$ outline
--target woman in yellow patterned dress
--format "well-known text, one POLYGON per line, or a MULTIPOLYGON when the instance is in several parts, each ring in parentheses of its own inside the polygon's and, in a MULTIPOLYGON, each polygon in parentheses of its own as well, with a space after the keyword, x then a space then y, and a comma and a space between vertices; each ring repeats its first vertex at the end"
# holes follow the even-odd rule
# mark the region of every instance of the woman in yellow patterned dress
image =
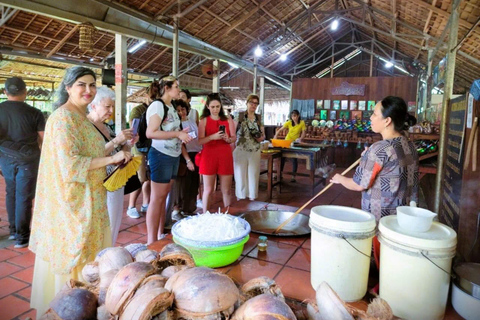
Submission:
POLYGON ((96 92, 96 77, 92 70, 82 67, 74 67, 67 70, 58 92, 58 99, 55 105, 60 107, 50 116, 46 127, 39 169, 35 205, 32 223, 32 230, 29 249, 36 253, 31 299, 31 306, 37 309, 37 318, 41 316, 48 308, 50 301, 69 279, 83 280, 80 272, 86 263, 93 260, 98 251, 111 245, 111 240, 106 200, 106 190, 103 186, 103 180, 106 176, 105 166, 129 161, 131 154, 122 150, 113 156, 105 156, 105 144, 103 138, 86 117, 87 105, 94 99, 96 92))

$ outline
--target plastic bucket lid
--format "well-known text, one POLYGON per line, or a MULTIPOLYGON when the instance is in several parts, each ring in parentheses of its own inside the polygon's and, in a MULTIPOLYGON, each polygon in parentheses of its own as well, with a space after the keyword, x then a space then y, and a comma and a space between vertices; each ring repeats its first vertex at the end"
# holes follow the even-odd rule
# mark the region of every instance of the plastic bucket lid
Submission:
POLYGON ((390 216, 382 217, 379 222, 379 230, 381 237, 399 245, 414 250, 450 250, 455 249, 457 242, 457 235, 455 231, 449 227, 438 222, 433 222, 431 228, 426 232, 414 232, 406 230, 400 227, 398 223, 397 216, 394 215, 390 216))
POLYGON ((373 236, 376 225, 375 218, 372 214, 355 208, 331 205, 327 205, 323 206, 316 206, 311 209, 310 220, 309 224, 311 228, 321 232, 324 231, 329 231, 335 233, 342 234, 347 237, 349 236, 356 237, 364 235, 366 237, 373 236))

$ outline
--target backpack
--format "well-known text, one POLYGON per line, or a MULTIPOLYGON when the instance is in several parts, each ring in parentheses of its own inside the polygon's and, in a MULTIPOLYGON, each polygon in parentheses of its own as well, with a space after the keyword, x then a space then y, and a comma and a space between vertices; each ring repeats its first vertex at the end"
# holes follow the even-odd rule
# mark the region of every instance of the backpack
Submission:
MULTIPOLYGON (((147 110, 142 114, 137 131, 139 138, 138 142, 136 144, 137 149, 148 149, 150 148, 152 143, 152 139, 147 138, 146 134, 147 126, 147 115, 148 107, 147 110)), ((165 104, 161 99, 157 99, 153 101, 152 102, 158 101, 162 103, 164 109, 164 113, 161 124, 160 125, 160 130, 162 130, 162 125, 168 115, 168 108, 165 104)), ((182 130, 182 126, 180 122, 180 127, 182 130)))

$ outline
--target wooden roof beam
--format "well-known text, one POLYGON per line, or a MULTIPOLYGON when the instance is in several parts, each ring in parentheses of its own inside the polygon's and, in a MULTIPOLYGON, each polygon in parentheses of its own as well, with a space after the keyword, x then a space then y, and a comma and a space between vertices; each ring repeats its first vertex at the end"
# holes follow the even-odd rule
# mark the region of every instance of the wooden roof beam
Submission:
MULTIPOLYGON (((442 16, 448 18, 450 17, 450 13, 439 8, 432 4, 430 4, 421 0, 409 0, 409 2, 413 3, 420 6, 424 8, 432 11, 437 14, 442 16)), ((459 25, 463 27, 468 29, 472 28, 473 24, 467 21, 460 18, 459 19, 459 25)))
POLYGON ((59 50, 68 40, 75 32, 77 32, 79 25, 77 25, 79 24, 75 25, 65 37, 61 40, 59 42, 47 55, 47 58, 49 58, 59 50))
POLYGON ((181 12, 174 15, 174 17, 179 18, 181 18, 188 14, 190 12, 194 10, 201 5, 207 1, 209 0, 200 0, 198 1, 181 12))
MULTIPOLYGON (((429 26, 431 18, 432 18, 433 12, 430 8, 429 11, 426 22, 425 23, 423 31, 426 34, 428 34, 429 30, 429 26)), ((421 49, 420 49, 415 57, 415 60, 418 59, 422 51, 421 49)), ((438 0, 433 0, 432 5, 435 6, 437 1, 438 0)), ((421 45, 423 46, 427 40, 423 39, 421 45)))
POLYGON ((170 48, 166 47, 158 54, 140 69, 140 72, 143 72, 148 68, 157 60, 164 54, 168 51, 168 49, 170 48))
POLYGON ((160 12, 157 13, 153 19, 156 20, 158 20, 166 16, 163 15, 170 10, 177 2, 177 0, 170 0, 163 8, 160 12))
POLYGON ((230 27, 230 28, 227 29, 224 34, 227 35, 232 31, 238 27, 248 19, 251 17, 261 9, 265 5, 269 2, 271 1, 269 0, 264 0, 261 4, 257 5, 253 10, 244 15, 238 20, 232 23, 230 27))
POLYGON ((151 0, 147 0, 145 1, 140 5, 139 10, 143 9, 151 0))

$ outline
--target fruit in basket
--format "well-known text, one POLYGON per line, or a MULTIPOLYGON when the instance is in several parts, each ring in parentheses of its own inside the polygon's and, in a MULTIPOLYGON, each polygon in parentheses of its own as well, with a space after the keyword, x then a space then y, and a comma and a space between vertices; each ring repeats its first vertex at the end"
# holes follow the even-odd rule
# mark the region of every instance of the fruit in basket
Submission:
POLYGON ((262 294, 248 300, 236 310, 232 317, 232 320, 266 319, 275 320, 275 319, 282 320, 297 320, 293 312, 287 304, 281 299, 269 294, 262 294))
POLYGON ((239 291, 235 284, 228 276, 206 267, 195 267, 178 272, 171 277, 165 285, 165 288, 171 291, 174 295, 174 308, 177 319, 228 319, 233 312, 235 304, 239 301, 239 291))

